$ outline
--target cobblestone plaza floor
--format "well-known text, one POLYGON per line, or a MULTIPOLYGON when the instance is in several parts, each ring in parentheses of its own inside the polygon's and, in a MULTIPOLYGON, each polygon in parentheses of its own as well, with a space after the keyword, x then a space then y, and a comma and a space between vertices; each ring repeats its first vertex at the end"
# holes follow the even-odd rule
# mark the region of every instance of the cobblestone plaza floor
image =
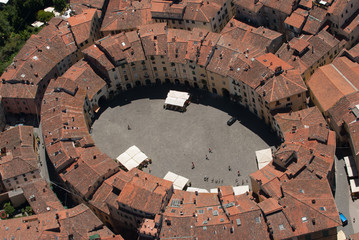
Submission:
POLYGON ((91 134, 97 146, 112 158, 115 158, 132 145, 136 145, 143 152, 152 159, 152 163, 145 171, 162 178, 170 171, 190 179, 192 187, 196 187, 209 189, 221 185, 249 184, 249 174, 257 170, 257 166, 255 158, 255 151, 279 144, 278 139, 269 131, 269 127, 247 110, 220 97, 216 97, 209 93, 192 91, 193 99, 199 98, 199 103, 192 103, 187 107, 187 111, 183 113, 163 109, 164 101, 169 89, 176 89, 172 86, 163 86, 159 87, 152 87, 140 88, 123 93, 116 99, 108 103, 108 106, 94 123, 91 134), (232 115, 240 119, 231 126, 227 126, 226 122, 232 115), (205 175, 209 178, 208 182, 204 181, 205 175), (192 161, 196 166, 192 170, 192 161), (210 147, 213 153, 208 153, 210 147), (131 130, 126 129, 130 124, 131 130), (237 175, 239 169, 241 176, 237 175), (232 170, 228 170, 229 165, 232 170))

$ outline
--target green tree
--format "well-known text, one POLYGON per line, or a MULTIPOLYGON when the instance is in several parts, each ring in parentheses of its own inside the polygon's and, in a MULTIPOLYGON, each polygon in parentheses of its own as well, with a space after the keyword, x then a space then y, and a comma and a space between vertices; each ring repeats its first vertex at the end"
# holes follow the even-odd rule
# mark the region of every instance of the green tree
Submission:
POLYGON ((26 206, 25 208, 25 212, 30 216, 33 214, 33 210, 31 206, 26 206))
POLYGON ((7 18, 6 13, 5 15, 4 11, 1 11, 0 14, 0 46, 2 46, 4 45, 6 41, 9 37, 12 31, 13 30, 8 21, 7 18))
POLYGON ((4 209, 5 211, 8 216, 12 216, 14 214, 15 210, 15 208, 10 204, 12 203, 8 202, 4 204, 4 209))
POLYGON ((64 0, 53 0, 54 6, 56 11, 61 12, 62 12, 62 11, 66 6, 66 1, 64 0))
POLYGON ((43 10, 39 10, 41 11, 38 11, 36 19, 39 21, 44 22, 48 22, 53 16, 54 18, 54 14, 50 12, 46 12, 43 10))

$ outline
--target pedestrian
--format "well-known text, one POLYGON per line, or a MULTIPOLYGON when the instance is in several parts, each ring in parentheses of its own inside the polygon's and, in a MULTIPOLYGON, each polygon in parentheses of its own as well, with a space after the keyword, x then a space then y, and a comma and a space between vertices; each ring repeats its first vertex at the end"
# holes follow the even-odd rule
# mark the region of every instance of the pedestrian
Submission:
POLYGON ((131 130, 131 128, 129 124, 128 126, 128 130, 131 130))
POLYGON ((210 147, 209 149, 209 153, 212 153, 212 151, 210 147))
POLYGON ((148 167, 149 173, 151 173, 151 169, 149 168, 148 167))
POLYGON ((196 168, 195 167, 194 162, 192 162, 192 169, 196 168))
POLYGON ((230 172, 231 170, 231 166, 229 164, 228 169, 230 172))
POLYGON ((206 155, 205 154, 206 160, 209 160, 208 156, 206 155))
POLYGON ((237 174, 238 172, 238 176, 240 176, 240 170, 238 170, 237 174))
POLYGON ((221 183, 223 184, 223 179, 221 179, 221 183))

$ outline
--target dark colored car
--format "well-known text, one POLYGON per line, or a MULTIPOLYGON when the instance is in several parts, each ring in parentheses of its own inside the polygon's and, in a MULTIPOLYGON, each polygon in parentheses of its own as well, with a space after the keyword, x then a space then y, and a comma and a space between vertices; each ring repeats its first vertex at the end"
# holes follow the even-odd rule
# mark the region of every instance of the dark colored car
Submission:
POLYGON ((230 126, 238 119, 235 117, 230 118, 227 122, 227 125, 230 126))

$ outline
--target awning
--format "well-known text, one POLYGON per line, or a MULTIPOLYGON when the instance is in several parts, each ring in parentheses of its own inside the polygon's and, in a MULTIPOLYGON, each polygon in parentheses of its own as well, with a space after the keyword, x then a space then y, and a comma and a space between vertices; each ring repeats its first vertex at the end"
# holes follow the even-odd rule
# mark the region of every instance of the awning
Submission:
POLYGON ((129 148, 123 153, 116 158, 116 160, 124 166, 126 167, 126 169, 130 170, 137 167, 142 163, 148 159, 148 158, 145 154, 141 152, 139 148, 135 146, 132 146, 129 148))
POLYGON ((173 182, 173 185, 174 189, 183 190, 189 180, 189 179, 182 176, 176 174, 170 171, 165 175, 165 177, 163 179, 173 182))
POLYGON ((184 107, 187 100, 189 100, 190 96, 187 92, 182 92, 178 91, 170 90, 165 101, 165 105, 169 105, 181 107, 184 107))
POLYGON ((350 178, 354 178, 358 177, 358 173, 355 161, 354 160, 351 156, 346 156, 345 158, 344 156, 345 164, 347 169, 348 177, 350 178))
POLYGON ((239 186, 233 187, 234 195, 239 195, 243 194, 247 192, 249 192, 249 185, 242 185, 244 186, 239 186))
POLYGON ((199 188, 192 187, 188 187, 186 191, 191 192, 205 193, 209 193, 208 190, 199 188))
POLYGON ((258 167, 258 169, 261 169, 271 162, 273 160, 272 156, 272 152, 271 148, 267 148, 267 149, 260 150, 255 152, 256 156, 257 163, 258 167))
POLYGON ((350 179, 349 181, 352 194, 353 193, 358 193, 359 191, 359 179, 350 179))

